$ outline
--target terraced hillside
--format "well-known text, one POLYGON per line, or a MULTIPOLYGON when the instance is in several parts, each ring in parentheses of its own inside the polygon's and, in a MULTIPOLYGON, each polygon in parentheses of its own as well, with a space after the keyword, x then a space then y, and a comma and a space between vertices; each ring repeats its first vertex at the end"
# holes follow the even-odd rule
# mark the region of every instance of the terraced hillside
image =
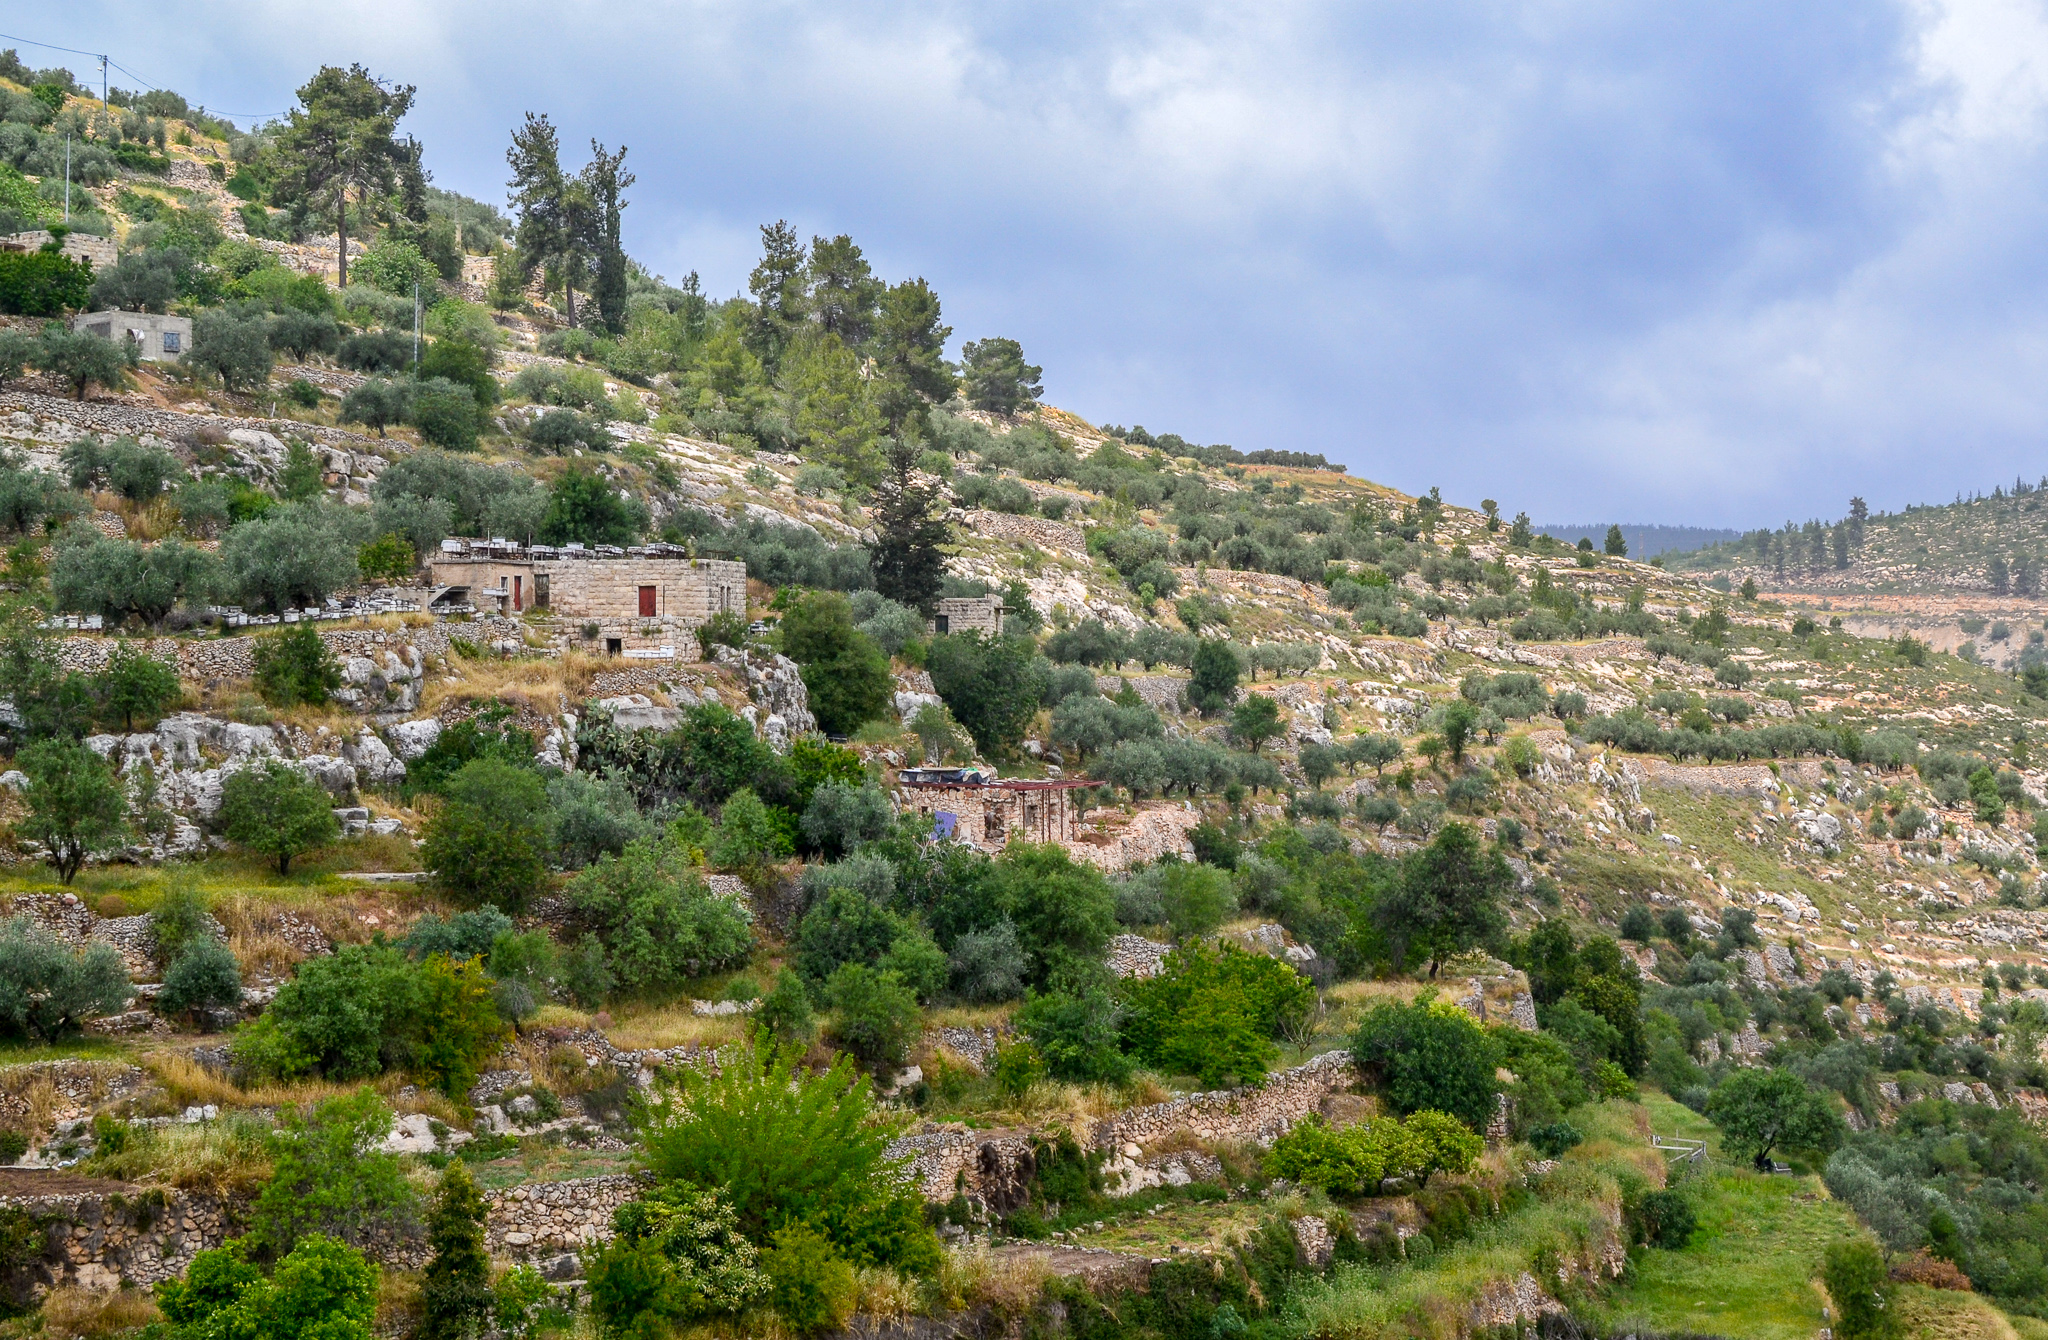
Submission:
MULTIPOLYGON (((29 1333, 283 1328, 294 1307, 357 1333, 816 1334, 897 1321, 936 1334, 1451 1336, 1572 1321, 1601 1334, 1814 1335, 1853 1284, 1938 1334, 2034 1334, 2048 1297, 2037 1228, 2048 1086, 2039 738, 2048 702, 2010 674, 1818 607, 1733 591, 1319 467, 1085 422, 1022 393, 1029 367, 944 364, 936 295, 872 281, 851 242, 767 231, 758 299, 718 305, 635 271, 622 330, 564 327, 570 295, 497 282, 513 259, 471 201, 369 238, 359 282, 273 191, 276 144, 217 138, 188 119, 137 167, 110 155, 94 213, 140 271, 206 249, 171 301, 250 359, 123 367, 74 387, 49 336, 0 398, 9 606, 0 658, 14 768, 1 776, 0 965, 1 1277, 29 1333), (453 609, 420 560, 490 537, 745 562, 746 606, 705 623, 635 612, 614 656, 596 622, 474 591, 453 609), (378 352, 410 344, 411 304, 378 289, 452 235, 419 372, 378 352), (1024 805, 1072 807, 1058 841, 960 819, 1004 781, 1024 805), (1002 636, 936 631, 936 600, 997 596, 1002 636), (841 306, 851 290, 905 320, 863 337, 841 306)), ((62 114, 106 111, 60 88, 62 114)))

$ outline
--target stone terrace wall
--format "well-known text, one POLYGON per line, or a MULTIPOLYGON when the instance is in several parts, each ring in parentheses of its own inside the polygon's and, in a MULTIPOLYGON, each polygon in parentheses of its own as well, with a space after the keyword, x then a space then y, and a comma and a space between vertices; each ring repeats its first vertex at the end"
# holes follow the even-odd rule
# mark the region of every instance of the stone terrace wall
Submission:
MULTIPOLYGON (((127 640, 92 636, 66 637, 60 643, 59 658, 65 669, 91 674, 104 667, 116 645, 130 645, 157 659, 176 664, 182 677, 207 683, 250 678, 254 672, 254 651, 259 634, 238 637, 186 639, 165 637, 127 640)), ((321 628, 321 639, 338 658, 366 655, 378 648, 410 644, 426 656, 446 655, 453 637, 459 635, 482 645, 502 638, 521 638, 524 625, 509 619, 481 618, 467 624, 454 624, 438 621, 395 632, 366 627, 321 628)))
POLYGON ((0 1209, 24 1211, 43 1228, 46 1247, 41 1257, 21 1267, 5 1282, 20 1302, 66 1282, 97 1289, 112 1289, 123 1283, 150 1285, 181 1273, 197 1252, 219 1245, 228 1235, 234 1215, 226 1202, 211 1196, 174 1190, 148 1189, 66 1175, 32 1179, 0 1172, 0 1209), (46 1180, 54 1189, 41 1195, 33 1188, 46 1180))
POLYGON ((1096 1123, 1090 1137, 1095 1148, 1114 1148, 1127 1144, 1143 1145, 1182 1131, 1207 1140, 1271 1142, 1320 1105, 1331 1093, 1354 1086, 1358 1076, 1347 1052, 1325 1053, 1298 1067, 1272 1076, 1262 1085, 1194 1094, 1160 1104, 1128 1110, 1096 1123))
MULTIPOLYGON (((1330 1052, 1293 1069, 1271 1076, 1263 1085, 1208 1092, 1120 1113, 1076 1135, 1090 1147, 1127 1155, 1125 1146, 1146 1144, 1183 1133, 1207 1140, 1270 1143, 1336 1091, 1352 1087, 1357 1074, 1346 1052, 1330 1052)), ((890 1155, 908 1161, 908 1174, 929 1200, 944 1201, 963 1188, 1000 1206, 1020 1187, 1032 1167, 1029 1131, 934 1130, 904 1136, 891 1144, 890 1155)))
POLYGON ((610 1239, 613 1211, 640 1193, 641 1181, 632 1175, 620 1174, 486 1191, 486 1245, 493 1255, 520 1259, 577 1250, 610 1239))
POLYGON ((224 433, 254 429, 282 438, 297 437, 326 446, 344 448, 370 456, 381 456, 396 443, 330 427, 287 421, 233 418, 202 413, 191 414, 160 410, 123 401, 91 400, 81 402, 27 392, 13 391, 0 393, 0 415, 13 411, 20 417, 0 437, 40 432, 37 420, 60 422, 82 433, 143 435, 150 434, 175 441, 204 426, 224 433))

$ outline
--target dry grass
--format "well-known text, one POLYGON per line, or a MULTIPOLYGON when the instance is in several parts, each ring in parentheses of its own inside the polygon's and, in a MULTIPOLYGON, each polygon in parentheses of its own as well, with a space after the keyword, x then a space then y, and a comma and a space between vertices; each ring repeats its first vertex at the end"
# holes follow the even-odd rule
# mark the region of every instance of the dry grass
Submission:
POLYGON ((161 1184, 227 1197, 252 1197, 271 1176, 272 1168, 268 1147, 269 1123, 262 1119, 248 1118, 132 1131, 121 1151, 94 1155, 82 1168, 91 1175, 125 1181, 161 1184))
MULTIPOLYGON (((142 1056, 139 1063, 155 1077, 173 1108, 213 1104, 225 1109, 300 1106, 353 1091, 360 1086, 312 1080, 260 1083, 246 1089, 201 1065, 186 1053, 156 1052, 142 1056)), ((401 1082, 394 1077, 388 1086, 395 1092, 401 1082)))
POLYGON ((46 1074, 37 1074, 27 1068, 0 1070, 0 1094, 23 1101, 27 1109, 26 1121, 21 1128, 25 1134, 36 1135, 51 1129, 55 1115, 63 1104, 52 1079, 46 1074))
POLYGON ((925 1311, 925 1291, 917 1280, 886 1267, 862 1268, 857 1273, 855 1308, 858 1314, 883 1325, 902 1324, 925 1311))
POLYGON ((982 1028, 991 1027, 1000 1028, 1007 1027, 1017 1008, 1014 1003, 991 1005, 951 1005, 933 1009, 927 1012, 925 1020, 927 1028, 947 1027, 982 1028))
POLYGON ((1037 1302, 1053 1273, 1045 1256, 1034 1253, 993 1253, 984 1243, 967 1247, 948 1250, 938 1279, 939 1290, 946 1307, 957 1309, 991 1305, 999 1314, 1021 1315, 1037 1302))
POLYGON ((150 1294, 136 1289, 124 1288, 111 1292, 91 1291, 75 1285, 62 1285, 52 1290, 44 1301, 42 1312, 45 1334, 56 1340, 98 1340, 140 1328, 162 1318, 150 1294))
POLYGON ((553 717, 571 702, 577 669, 570 662, 595 660, 573 652, 561 659, 485 659, 457 661, 456 684, 448 684, 445 677, 429 677, 422 691, 420 713, 433 715, 440 706, 451 702, 500 701, 516 710, 523 703, 543 715, 553 717))
POLYGON ((684 1002, 655 1008, 616 1021, 606 1033, 614 1045, 627 1050, 675 1047, 692 1044, 709 1047, 717 1047, 740 1041, 745 1036, 745 1017, 737 1015, 715 1017, 695 1015, 684 1002))

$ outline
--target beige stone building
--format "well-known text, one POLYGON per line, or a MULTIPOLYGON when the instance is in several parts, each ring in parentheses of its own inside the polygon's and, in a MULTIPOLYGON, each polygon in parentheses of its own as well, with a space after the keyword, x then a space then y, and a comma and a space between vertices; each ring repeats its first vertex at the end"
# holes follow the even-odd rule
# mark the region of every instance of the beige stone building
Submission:
MULTIPOLYGON (((72 260, 90 262, 97 274, 117 264, 117 246, 113 239, 73 231, 66 234, 59 244, 59 252, 72 260)), ((49 230, 33 230, 0 236, 0 250, 23 252, 39 251, 53 240, 49 230)))
POLYGON ((1091 783, 1072 781, 999 781, 977 768, 909 768, 898 772, 899 801, 903 809, 929 817, 938 833, 986 850, 999 850, 1011 841, 1071 844, 1079 834, 1079 811, 1070 799, 1070 792, 1091 783))
POLYGON ((74 331, 83 331, 112 340, 131 339, 135 341, 142 361, 179 362, 191 348, 193 321, 187 317, 110 309, 76 315, 69 323, 74 331))
POLYGON ((746 569, 739 561, 690 558, 680 546, 654 545, 624 549, 611 546, 525 546, 503 541, 451 539, 430 562, 434 606, 509 615, 539 610, 571 624, 609 653, 639 659, 693 659, 699 654, 693 631, 720 613, 746 613, 746 569))
POLYGON ((1004 608, 1001 596, 990 595, 981 597, 940 599, 935 604, 933 617, 928 624, 930 632, 937 634, 980 632, 992 637, 1001 634, 1004 608))

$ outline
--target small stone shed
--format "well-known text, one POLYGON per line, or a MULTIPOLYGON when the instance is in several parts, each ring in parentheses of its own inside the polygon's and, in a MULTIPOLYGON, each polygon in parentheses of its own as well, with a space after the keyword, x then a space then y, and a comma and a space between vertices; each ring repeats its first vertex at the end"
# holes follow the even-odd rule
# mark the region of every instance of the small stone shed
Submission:
POLYGON ((979 848, 1000 849, 1013 840, 1068 844, 1077 839, 1080 813, 1068 793, 1091 783, 1076 781, 1001 781, 976 768, 908 768, 898 772, 899 798, 902 808, 931 818, 936 831, 979 848))
POLYGON ((933 618, 928 623, 929 631, 934 634, 980 632, 990 636, 1000 635, 1002 628, 1004 608, 1001 596, 946 598, 936 601, 933 618))
POLYGON ((70 319, 71 328, 114 340, 128 338, 136 340, 143 361, 180 362, 191 347, 193 323, 188 317, 116 310, 80 314, 70 319))
MULTIPOLYGON (((61 254, 75 261, 90 262, 97 273, 117 264, 117 246, 113 239, 73 231, 66 234, 58 245, 61 254)), ((50 244, 54 237, 48 230, 33 230, 0 236, 0 250, 20 252, 35 252, 50 244)))
POLYGON ((744 562, 691 558, 683 547, 663 544, 636 547, 528 546, 505 541, 451 539, 429 563, 434 589, 430 603, 443 607, 467 605, 479 611, 512 616, 533 609, 595 629, 605 652, 637 659, 688 659, 697 655, 692 631, 720 613, 745 614, 746 572, 744 562))

